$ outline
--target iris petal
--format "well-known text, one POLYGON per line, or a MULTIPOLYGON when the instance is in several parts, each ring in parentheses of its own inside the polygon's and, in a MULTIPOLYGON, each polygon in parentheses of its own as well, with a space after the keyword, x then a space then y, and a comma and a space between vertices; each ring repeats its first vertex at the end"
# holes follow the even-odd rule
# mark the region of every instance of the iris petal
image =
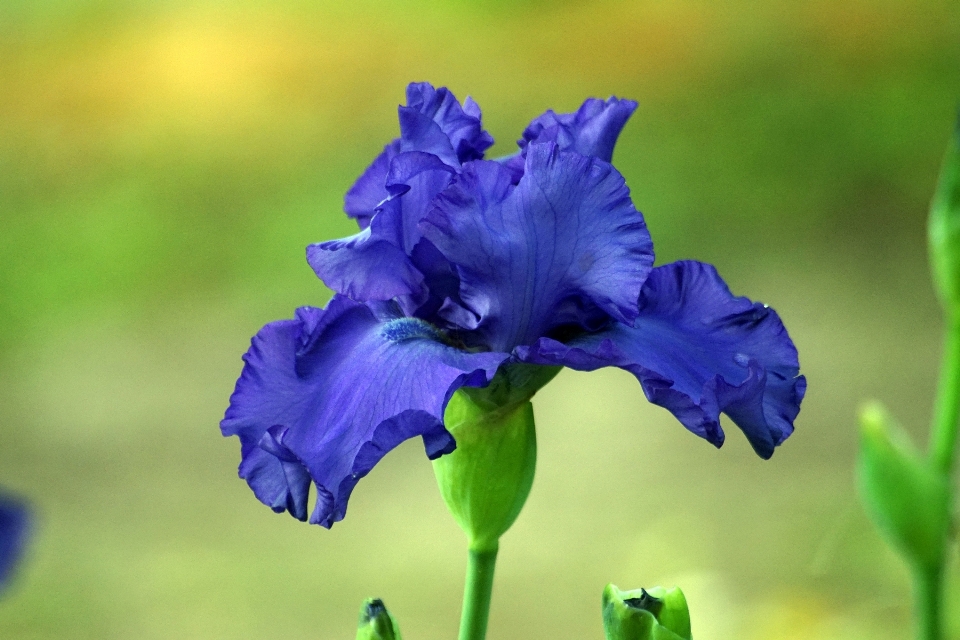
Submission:
POLYGON ((510 351, 514 346, 528 344, 559 326, 569 324, 588 325, 586 309, 600 309, 614 319, 630 324, 637 314, 636 301, 653 261, 653 247, 642 216, 634 207, 622 176, 608 163, 574 153, 560 152, 554 144, 536 144, 529 146, 523 179, 513 187, 510 173, 496 162, 468 162, 461 175, 439 195, 421 226, 424 235, 456 266, 461 282, 460 294, 464 304, 478 319, 470 338, 496 351, 510 351))
POLYGON ((365 229, 380 203, 390 195, 387 189, 388 175, 394 158, 403 151, 428 153, 453 168, 458 168, 462 162, 482 158, 484 151, 493 144, 493 138, 482 127, 480 107, 469 96, 461 106, 452 92, 443 87, 436 89, 428 83, 411 83, 407 89, 407 106, 399 108, 402 135, 387 145, 344 196, 344 211, 365 229))
POLYGON ((414 295, 421 290, 424 278, 401 248, 384 238, 382 233, 375 233, 376 227, 385 222, 384 216, 377 216, 369 227, 351 237, 309 245, 307 249, 307 261, 324 283, 333 290, 358 301, 387 300, 398 296, 414 295))
POLYGON ((611 162, 615 144, 623 128, 638 106, 635 101, 612 97, 605 101, 595 98, 587 99, 576 112, 559 114, 550 109, 532 121, 524 131, 518 144, 521 149, 519 154, 502 160, 505 166, 514 176, 515 183, 523 173, 524 158, 528 144, 554 142, 561 151, 573 151, 583 155, 596 157, 607 162, 611 162))
POLYGON ((359 226, 363 229, 367 228, 380 203, 390 195, 385 187, 387 175, 390 167, 391 161, 400 151, 400 140, 396 139, 389 143, 346 193, 344 199, 344 210, 348 216, 357 220, 359 226))
POLYGON ((393 160, 386 188, 396 193, 382 202, 367 228, 350 237, 310 245, 307 249, 307 262, 328 287, 357 301, 386 300, 396 297, 410 297, 417 305, 425 298, 424 275, 412 250, 422 238, 418 226, 433 199, 450 181, 451 171, 431 154, 413 152, 398 154, 393 160))
MULTIPOLYGON (((362 232, 347 238, 310 245, 307 251, 308 262, 324 283, 333 290, 360 302, 401 298, 404 308, 412 311, 424 305, 437 309, 443 300, 430 295, 434 286, 443 287, 446 281, 434 282, 436 272, 445 275, 450 269, 433 261, 422 263, 413 249, 422 241, 418 225, 434 198, 450 181, 463 162, 480 158, 494 140, 482 127, 479 107, 470 99, 462 106, 447 88, 436 89, 427 83, 412 83, 407 90, 407 105, 399 108, 401 137, 389 144, 360 177, 345 197, 345 211, 359 223, 362 232)), ((433 257, 435 253, 428 250, 417 253, 433 257)))
POLYGON ((286 510, 301 520, 307 517, 306 495, 311 479, 317 487, 317 500, 310 521, 328 527, 344 517, 350 493, 359 479, 366 475, 384 454, 408 438, 421 435, 430 458, 453 450, 455 443, 441 421, 448 398, 460 387, 487 385, 507 353, 467 353, 446 345, 437 329, 418 319, 404 318, 392 304, 363 305, 337 295, 325 309, 301 308, 295 319, 268 324, 255 336, 221 427, 224 435, 239 435, 243 460, 239 470, 260 500, 276 511, 286 510))
POLYGON ((22 554, 29 527, 29 511, 23 502, 7 495, 0 494, 0 591, 6 586, 13 574, 14 569, 22 554))
POLYGON ((444 87, 434 88, 430 83, 423 82, 407 85, 407 106, 399 109, 401 125, 401 146, 403 151, 416 150, 434 154, 452 166, 457 166, 461 163, 482 158, 484 153, 494 142, 492 136, 482 128, 481 112, 479 107, 469 96, 462 106, 453 93, 444 87))
POLYGON ((613 322, 606 330, 581 335, 564 344, 545 337, 529 348, 517 349, 520 359, 533 363, 567 366, 578 370, 591 370, 605 366, 617 366, 630 371, 638 378, 648 399, 672 412, 690 430, 720 447, 725 437, 719 423, 719 414, 724 411, 742 430, 758 455, 767 459, 791 433, 806 387, 806 379, 799 375, 797 352, 777 314, 767 306, 733 295, 711 265, 685 260, 653 269, 639 297, 639 315, 632 327, 613 322))
POLYGON ((612 160, 613 150, 620 133, 638 105, 635 101, 612 97, 605 101, 595 98, 587 99, 575 113, 558 114, 550 110, 533 120, 523 133, 523 138, 517 142, 521 148, 525 148, 531 143, 554 142, 563 151, 574 151, 583 155, 596 157, 607 162, 612 160))

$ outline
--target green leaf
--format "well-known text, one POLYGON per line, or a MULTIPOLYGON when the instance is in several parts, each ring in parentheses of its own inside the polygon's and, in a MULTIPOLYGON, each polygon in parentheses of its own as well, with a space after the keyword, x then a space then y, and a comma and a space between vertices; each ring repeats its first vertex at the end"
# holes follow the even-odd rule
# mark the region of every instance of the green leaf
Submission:
POLYGON ((604 626, 607 640, 692 640, 690 619, 686 600, 680 588, 666 589, 659 587, 626 591, 622 591, 613 584, 608 584, 604 590, 602 600, 604 626))
POLYGON ((860 412, 861 442, 858 464, 858 479, 861 498, 873 520, 892 545, 901 550, 914 566, 931 569, 941 565, 950 523, 949 511, 950 493, 947 480, 929 465, 916 449, 908 436, 879 403, 872 403, 865 406, 860 412))
POLYGON ((944 159, 935 193, 931 205, 928 223, 928 238, 931 264, 935 287, 945 309, 952 315, 956 316, 960 310, 960 120, 959 118, 944 159))

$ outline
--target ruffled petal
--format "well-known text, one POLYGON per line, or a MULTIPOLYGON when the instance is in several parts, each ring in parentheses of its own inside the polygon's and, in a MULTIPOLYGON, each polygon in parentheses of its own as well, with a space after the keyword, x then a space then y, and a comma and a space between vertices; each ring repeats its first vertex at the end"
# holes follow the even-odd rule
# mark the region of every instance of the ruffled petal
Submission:
POLYGON ((533 120, 524 131, 518 143, 520 151, 513 155, 496 159, 510 172, 515 185, 523 175, 527 147, 533 143, 555 143, 561 151, 571 151, 588 156, 596 157, 607 162, 611 161, 614 148, 620 133, 638 105, 635 101, 612 97, 605 101, 591 97, 574 113, 558 114, 550 110, 533 120))
POLYGON ((351 237, 309 245, 307 249, 307 261, 324 283, 332 290, 359 301, 386 300, 399 296, 419 294, 423 287, 424 278, 401 248, 372 231, 382 220, 381 216, 377 216, 370 227, 351 237))
POLYGON ((0 494, 0 592, 6 587, 23 552, 29 528, 29 512, 25 503, 8 495, 0 494))
POLYGON ((454 171, 433 155, 421 152, 401 152, 392 158, 384 178, 384 192, 387 196, 378 206, 368 227, 349 237, 310 245, 307 249, 307 260, 318 276, 328 287, 357 301, 386 300, 398 297, 410 300, 409 306, 418 307, 427 297, 435 265, 418 263, 414 248, 421 240, 419 225, 437 194, 449 184, 454 171))
POLYGON ((389 143, 346 193, 344 200, 344 210, 350 218, 354 218, 362 229, 367 228, 380 203, 390 195, 385 187, 391 162, 400 151, 400 140, 396 139, 389 143))
POLYGON ((446 87, 434 88, 430 83, 410 83, 407 88, 407 106, 399 108, 401 132, 401 150, 406 151, 421 151, 433 154, 451 166, 458 167, 461 163, 482 158, 484 153, 494 142, 492 136, 483 129, 479 106, 469 97, 462 106, 453 94, 446 87))
POLYGON ((584 371, 612 365, 629 370, 638 378, 649 401, 669 409, 685 427, 719 447, 725 438, 718 417, 724 411, 742 430, 759 456, 766 459, 792 433, 806 387, 806 379, 800 374, 797 351, 778 315, 768 306, 732 295, 712 265, 691 261, 681 261, 653 269, 639 297, 639 316, 632 327, 616 322, 603 331, 582 334, 564 344, 545 337, 529 348, 517 349, 517 355, 523 361, 540 364, 561 365, 584 371))
POLYGON ((626 123, 638 106, 636 101, 612 97, 605 101, 595 98, 587 99, 575 113, 558 114, 550 110, 533 120, 523 133, 523 138, 517 142, 523 150, 531 143, 555 142, 562 151, 574 151, 583 155, 596 157, 607 162, 611 161, 614 148, 619 135, 626 123))
POLYGON ((481 158, 486 149, 493 145, 493 138, 482 127, 480 107, 468 96, 462 107, 452 92, 443 87, 436 89, 428 83, 411 83, 407 89, 407 105, 399 108, 401 135, 386 146, 345 195, 344 210, 352 218, 356 219, 361 228, 366 228, 380 203, 392 194, 388 190, 389 182, 404 182, 404 178, 388 177, 394 158, 403 151, 430 154, 435 160, 453 168, 459 168, 461 163, 481 158))
POLYGON ((224 435, 239 435, 241 442, 240 476, 245 478, 260 500, 278 512, 286 510, 299 519, 306 519, 308 486, 312 479, 317 488, 317 499, 310 521, 328 527, 344 517, 349 496, 358 480, 367 474, 385 453, 410 437, 421 436, 431 459, 453 450, 455 443, 442 424, 443 410, 454 391, 462 386, 483 386, 490 381, 507 353, 468 353, 446 345, 439 330, 420 320, 402 317, 393 304, 363 305, 337 295, 325 309, 301 308, 294 319, 267 324, 254 338, 221 428, 224 435))
POLYGON ((479 319, 469 339, 495 351, 510 351, 514 346, 528 344, 562 325, 588 325, 595 309, 628 324, 637 316, 636 300, 653 262, 653 247, 642 216, 634 207, 622 176, 608 163, 573 153, 560 152, 554 144, 530 145, 523 178, 514 188, 510 173, 496 162, 469 162, 460 176, 440 194, 421 226, 423 233, 457 268, 461 282, 460 295, 465 306, 479 319))
MULTIPOLYGON (((418 170, 406 166, 402 180, 398 177, 388 187, 401 194, 386 201, 381 208, 384 221, 382 229, 375 232, 384 237, 388 237, 408 255, 412 254, 414 247, 420 242, 422 235, 419 225, 430 209, 436 196, 449 185, 455 174, 448 170, 435 167, 427 158, 436 158, 427 154, 421 154, 418 170)), ((412 155, 404 153, 397 160, 410 160, 412 155)), ((400 174, 402 170, 395 170, 394 175, 400 174)))
POLYGON ((404 195, 410 190, 413 179, 426 172, 434 172, 438 171, 444 174, 452 174, 456 171, 435 155, 420 151, 409 151, 400 153, 391 161, 385 182, 387 191, 391 197, 395 198, 404 195))
POLYGON ((435 273, 445 275, 452 269, 447 265, 438 265, 432 252, 421 252, 432 260, 422 264, 413 250, 421 241, 419 226, 433 199, 448 184, 463 162, 481 157, 494 140, 482 128, 480 109, 469 97, 462 107, 454 95, 445 88, 436 89, 427 83, 412 83, 407 90, 407 105, 399 108, 401 137, 389 144, 359 178, 345 197, 345 211, 358 222, 361 232, 350 237, 311 245, 307 251, 308 262, 320 278, 333 290, 360 302, 400 298, 405 309, 414 310, 424 305, 436 309, 441 303, 431 293, 435 273))

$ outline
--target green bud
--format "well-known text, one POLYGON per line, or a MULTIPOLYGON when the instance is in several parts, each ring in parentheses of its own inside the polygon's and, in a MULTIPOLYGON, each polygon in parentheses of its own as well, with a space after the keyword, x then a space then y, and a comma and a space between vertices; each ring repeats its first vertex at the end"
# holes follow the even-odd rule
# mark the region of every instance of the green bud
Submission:
POLYGON ((356 640, 402 640, 398 625, 381 600, 377 598, 371 598, 364 601, 360 613, 356 640))
POLYGON ((470 548, 478 551, 495 549, 499 538, 513 523, 521 511, 532 485, 536 460, 536 441, 534 419, 530 397, 558 372, 560 368, 529 365, 513 365, 498 373, 488 387, 482 389, 464 388, 455 393, 448 404, 445 414, 445 424, 456 440, 457 447, 455 451, 434 461, 434 470, 443 498, 458 524, 468 536, 470 548))
POLYGON ((931 263, 935 287, 944 307, 950 314, 955 315, 960 311, 960 120, 959 120, 944 159, 935 193, 931 205, 928 223, 928 238, 931 263))
POLYGON ((950 523, 949 508, 949 487, 945 477, 933 469, 915 448, 909 437, 880 403, 870 403, 862 408, 860 413, 861 441, 858 465, 858 478, 861 497, 874 522, 891 543, 905 554, 913 565, 931 569, 940 566, 950 523))
POLYGON ((686 600, 680 588, 667 589, 660 587, 627 591, 622 591, 612 584, 608 584, 604 590, 602 600, 604 626, 607 640, 692 640, 690 619, 686 600))

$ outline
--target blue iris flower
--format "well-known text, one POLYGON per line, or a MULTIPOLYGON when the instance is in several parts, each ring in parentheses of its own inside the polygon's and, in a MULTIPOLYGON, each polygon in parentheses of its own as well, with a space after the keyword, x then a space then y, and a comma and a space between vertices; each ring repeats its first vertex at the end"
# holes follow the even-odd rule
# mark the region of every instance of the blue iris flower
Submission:
POLYGON ((29 512, 26 506, 21 500, 4 494, 0 494, 0 593, 5 589, 13 575, 16 565, 22 554, 26 540, 29 527, 29 512))
POLYGON ((719 447, 725 438, 718 418, 723 411, 740 427, 759 456, 767 459, 791 433, 807 383, 799 373, 797 352, 777 314, 767 306, 733 295, 711 265, 688 260, 655 267, 651 237, 620 173, 610 164, 616 139, 637 105, 634 101, 589 99, 573 114, 544 113, 525 129, 516 155, 494 161, 483 158, 494 139, 482 128, 480 108, 469 98, 461 104, 449 90, 417 82, 407 88, 407 105, 399 107, 400 137, 388 144, 345 195, 345 211, 361 228, 355 236, 308 246, 308 262, 335 295, 325 308, 300 307, 294 319, 269 323, 254 337, 221 427, 223 434, 240 436, 242 461, 238 470, 262 503, 306 521, 311 481, 317 495, 310 522, 329 527, 344 517, 352 489, 386 453, 410 437, 421 436, 429 459, 454 451, 456 443, 443 424, 444 408, 457 388, 487 386, 498 370, 521 363, 589 370, 615 365, 637 377, 648 400, 671 411, 686 428, 719 447))

